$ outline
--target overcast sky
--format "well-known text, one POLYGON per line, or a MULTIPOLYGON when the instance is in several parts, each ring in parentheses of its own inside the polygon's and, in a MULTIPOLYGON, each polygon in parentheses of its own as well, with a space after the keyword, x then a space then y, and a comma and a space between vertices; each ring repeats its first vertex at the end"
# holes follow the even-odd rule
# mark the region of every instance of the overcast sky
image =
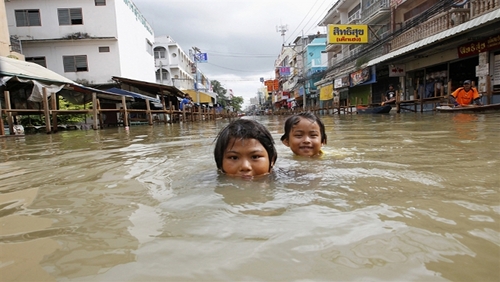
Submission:
POLYGON ((227 89, 232 89, 235 96, 242 96, 245 101, 244 106, 249 105, 249 99, 257 96, 257 91, 263 84, 259 81, 262 76, 265 80, 274 78, 274 63, 280 52, 284 39, 286 44, 292 43, 300 35, 314 34, 319 31, 325 33, 325 28, 316 26, 336 0, 133 0, 136 5, 153 28, 156 36, 168 35, 181 46, 184 52, 188 53, 190 48, 197 47, 204 53, 208 54, 208 63, 198 64, 200 70, 211 80, 217 80, 227 89), (277 30, 281 26, 288 26, 284 38, 277 30))

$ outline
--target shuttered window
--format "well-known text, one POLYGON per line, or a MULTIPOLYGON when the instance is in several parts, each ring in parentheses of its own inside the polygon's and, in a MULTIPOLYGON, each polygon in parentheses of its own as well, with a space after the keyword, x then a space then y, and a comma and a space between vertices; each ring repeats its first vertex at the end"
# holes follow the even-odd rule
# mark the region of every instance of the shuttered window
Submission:
POLYGON ((41 26, 40 11, 38 10, 15 10, 15 14, 16 24, 17 27, 28 26, 41 26))
POLYGON ((85 55, 79 55, 75 56, 63 56, 64 73, 65 72, 81 72, 88 71, 87 56, 85 55))
POLYGON ((106 52, 110 52, 110 47, 108 46, 104 46, 102 47, 98 47, 99 52, 101 53, 106 52))
POLYGON ((106 6, 106 0, 95 0, 95 6, 106 6))
POLYGON ((38 64, 44 67, 48 67, 46 65, 46 58, 44 57, 26 57, 25 60, 26 62, 30 62, 38 64))
POLYGON ((59 25, 81 25, 83 24, 83 20, 82 9, 80 8, 64 8, 62 9, 58 9, 58 13, 59 25))

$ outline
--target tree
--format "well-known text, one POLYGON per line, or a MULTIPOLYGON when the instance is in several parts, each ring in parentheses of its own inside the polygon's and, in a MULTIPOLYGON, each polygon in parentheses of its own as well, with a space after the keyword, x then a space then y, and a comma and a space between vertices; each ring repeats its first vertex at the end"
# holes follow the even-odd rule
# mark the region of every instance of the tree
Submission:
POLYGON ((226 95, 227 91, 221 84, 220 82, 216 80, 212 80, 211 83, 213 91, 213 92, 217 94, 217 99, 218 103, 222 105, 224 108, 227 104, 226 101, 229 100, 226 95))
POLYGON ((231 101, 234 111, 238 112, 241 111, 242 104, 244 103, 244 98, 240 96, 234 96, 231 101))

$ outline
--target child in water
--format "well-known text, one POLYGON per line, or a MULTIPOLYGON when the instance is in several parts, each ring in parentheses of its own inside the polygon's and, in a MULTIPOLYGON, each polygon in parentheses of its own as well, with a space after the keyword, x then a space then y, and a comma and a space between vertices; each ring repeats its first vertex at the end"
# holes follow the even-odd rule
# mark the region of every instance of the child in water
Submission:
POLYGON ((286 146, 290 148, 295 155, 307 157, 317 157, 322 155, 323 153, 321 149, 323 145, 326 145, 327 141, 327 137, 325 131, 325 127, 322 121, 314 114, 307 112, 303 112, 291 116, 285 121, 284 130, 285 131, 281 139, 282 143, 286 146))
POLYGON ((277 153, 272 136, 268 130, 262 125, 254 120, 244 119, 239 119, 232 122, 218 133, 214 151, 214 155, 217 166, 219 170, 228 175, 249 179, 259 176, 269 174, 277 159, 277 153))

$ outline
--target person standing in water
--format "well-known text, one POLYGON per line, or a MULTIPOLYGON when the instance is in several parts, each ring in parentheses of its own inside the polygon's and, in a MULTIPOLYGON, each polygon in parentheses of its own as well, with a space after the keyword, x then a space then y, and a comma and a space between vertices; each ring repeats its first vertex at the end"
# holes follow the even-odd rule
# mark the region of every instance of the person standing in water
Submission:
POLYGON ((478 105, 482 105, 482 104, 480 100, 480 96, 476 88, 472 87, 471 85, 471 81, 466 79, 463 83, 463 87, 460 87, 455 90, 451 95, 452 102, 453 102, 455 106, 466 106, 470 105, 474 102, 478 105))
POLYGON ((389 86, 389 90, 386 92, 385 97, 385 101, 382 102, 381 105, 392 104, 394 104, 396 101, 396 92, 393 85, 391 83, 389 86))
POLYGON ((261 124, 256 121, 247 119, 239 119, 232 122, 218 133, 214 150, 214 156, 217 167, 220 171, 226 175, 240 177, 246 179, 251 179, 255 177, 265 175, 270 173, 277 159, 277 153, 271 133, 261 124))
POLYGON ((323 122, 315 115, 309 112, 304 112, 290 116, 285 122, 284 129, 284 133, 281 137, 281 140, 284 145, 290 148, 295 155, 306 157, 317 157, 323 155, 322 146, 327 144, 327 138, 323 122))

